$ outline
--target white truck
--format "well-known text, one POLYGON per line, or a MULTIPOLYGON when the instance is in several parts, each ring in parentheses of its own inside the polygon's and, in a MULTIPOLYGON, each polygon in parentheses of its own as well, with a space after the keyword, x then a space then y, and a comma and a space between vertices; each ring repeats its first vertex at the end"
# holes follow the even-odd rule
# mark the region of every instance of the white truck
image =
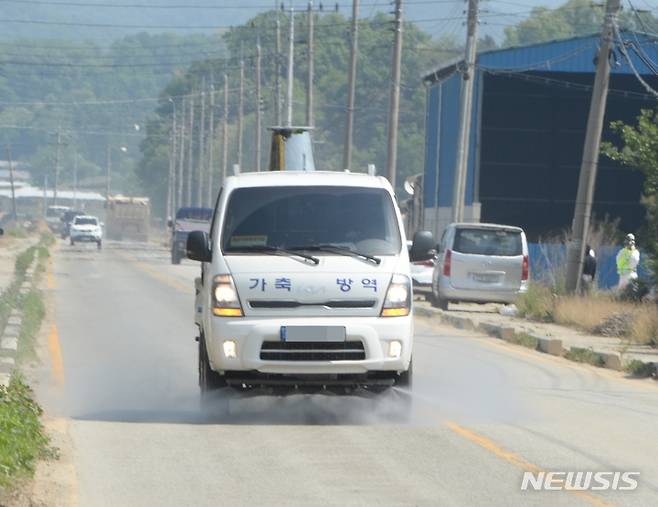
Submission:
MULTIPOLYGON (((210 232, 194 231, 188 235, 187 256, 202 263, 195 304, 196 322, 199 328, 198 365, 201 396, 226 386, 244 390, 258 387, 349 392, 358 387, 379 393, 394 385, 409 386, 412 378, 413 333, 412 294, 409 257, 400 214, 390 183, 381 177, 350 173, 287 171, 243 174, 226 178, 215 207, 210 232)), ((418 234, 411 251, 428 256, 435 243, 429 233, 418 234)))

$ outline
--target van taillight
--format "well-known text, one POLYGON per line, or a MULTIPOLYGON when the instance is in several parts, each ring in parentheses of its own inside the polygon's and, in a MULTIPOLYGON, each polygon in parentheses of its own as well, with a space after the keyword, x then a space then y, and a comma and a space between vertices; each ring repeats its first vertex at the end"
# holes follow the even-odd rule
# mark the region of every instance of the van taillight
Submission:
POLYGON ((527 281, 529 277, 529 260, 528 255, 524 255, 523 257, 522 266, 522 281, 527 281))
POLYGON ((451 273, 451 253, 452 253, 450 249, 447 249, 444 256, 443 275, 449 277, 450 277, 451 273))

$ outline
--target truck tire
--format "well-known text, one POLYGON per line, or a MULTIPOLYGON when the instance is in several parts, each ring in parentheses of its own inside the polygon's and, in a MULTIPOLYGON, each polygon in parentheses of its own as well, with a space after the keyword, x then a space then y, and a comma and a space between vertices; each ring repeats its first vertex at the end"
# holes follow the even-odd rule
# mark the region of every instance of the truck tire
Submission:
POLYGON ((199 338, 198 357, 198 364, 199 384, 202 400, 209 398, 213 392, 227 385, 224 378, 212 369, 211 370, 205 345, 205 340, 203 335, 199 338))
POLYGON ((413 382, 413 358, 409 364, 409 368, 404 372, 398 375, 395 386, 402 387, 407 389, 411 389, 413 382))
POLYGON ((100 250, 102 249, 102 241, 100 240, 98 241, 97 242, 97 249, 100 250))

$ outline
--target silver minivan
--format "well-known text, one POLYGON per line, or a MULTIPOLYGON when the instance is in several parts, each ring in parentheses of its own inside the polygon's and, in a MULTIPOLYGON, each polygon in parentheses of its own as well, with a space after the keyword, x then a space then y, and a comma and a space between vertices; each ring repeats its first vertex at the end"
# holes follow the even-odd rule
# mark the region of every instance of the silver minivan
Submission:
POLYGON ((436 307, 447 309, 450 302, 469 302, 486 303, 491 302, 512 303, 520 293, 527 291, 529 272, 528 246, 524 231, 518 227, 494 224, 478 223, 452 223, 445 229, 438 247, 438 259, 433 272, 431 302, 436 307))

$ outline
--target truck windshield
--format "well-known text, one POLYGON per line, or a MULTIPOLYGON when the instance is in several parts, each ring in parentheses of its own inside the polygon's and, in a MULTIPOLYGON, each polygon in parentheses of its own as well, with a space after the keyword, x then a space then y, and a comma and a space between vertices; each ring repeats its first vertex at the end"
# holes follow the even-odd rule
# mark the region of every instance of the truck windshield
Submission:
POLYGON ((457 229, 454 243, 453 250, 460 253, 469 254, 501 256, 516 256, 523 255, 521 233, 517 231, 494 229, 479 229, 469 228, 467 229, 457 229))
POLYGON ((74 220, 75 225, 97 225, 97 219, 95 218, 90 218, 78 217, 74 220))
POLYGON ((308 187, 291 186, 287 187, 256 187, 236 189, 230 196, 226 211, 222 237, 222 249, 224 253, 257 253, 263 246, 295 249, 312 248, 318 245, 331 245, 347 248, 368 255, 393 255, 399 253, 401 246, 400 234, 392 201, 389 193, 382 189, 371 188, 322 186, 308 187))
POLYGON ((213 210, 212 208, 182 208, 177 211, 176 216, 176 220, 199 221, 205 221, 209 222, 212 218, 213 210))

